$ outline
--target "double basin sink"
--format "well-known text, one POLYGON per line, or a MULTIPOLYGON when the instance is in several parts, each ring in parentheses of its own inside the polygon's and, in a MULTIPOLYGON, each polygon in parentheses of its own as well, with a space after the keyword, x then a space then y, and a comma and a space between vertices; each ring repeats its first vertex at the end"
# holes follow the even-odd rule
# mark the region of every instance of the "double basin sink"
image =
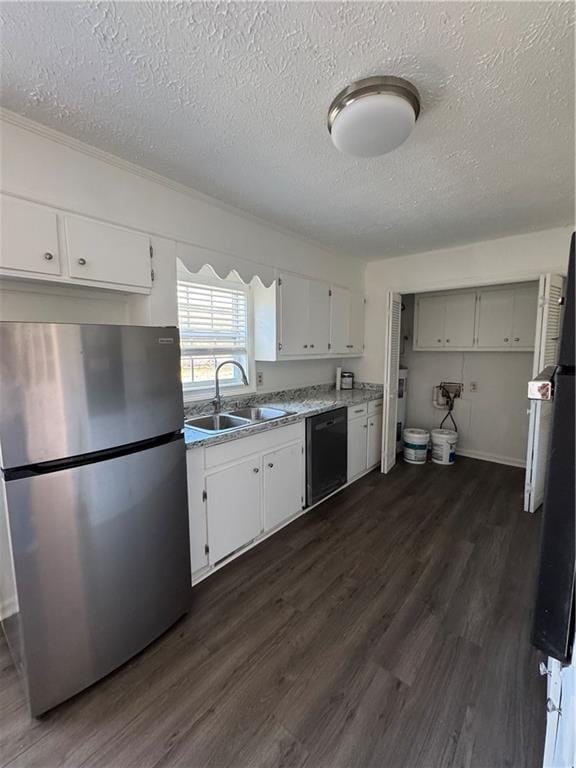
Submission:
POLYGON ((291 415, 289 411, 266 407, 248 407, 229 412, 195 417, 185 421, 185 426, 199 431, 211 434, 226 432, 249 426, 253 424, 270 421, 291 415))

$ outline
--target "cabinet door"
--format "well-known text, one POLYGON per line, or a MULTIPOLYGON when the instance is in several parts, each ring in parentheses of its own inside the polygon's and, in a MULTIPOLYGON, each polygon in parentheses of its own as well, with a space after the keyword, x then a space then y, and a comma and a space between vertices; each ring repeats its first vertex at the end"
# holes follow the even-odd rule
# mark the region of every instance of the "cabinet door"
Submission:
POLYGON ((441 296, 421 296, 417 298, 416 307, 416 312, 415 347, 419 349, 424 349, 439 348, 444 346, 445 297, 441 296))
POLYGON ((367 454, 367 468, 371 468, 379 464, 381 460, 382 444, 382 414, 380 413, 368 417, 367 454))
POLYGON ((478 299, 478 319, 477 348, 507 348, 511 346, 513 307, 514 293, 510 290, 487 290, 481 292, 478 299))
POLYGON ((260 457, 244 460, 228 468, 207 476, 206 481, 207 499, 206 503, 208 528, 209 556, 212 565, 254 539, 261 532, 260 497, 260 457))
POLYGON ((333 286, 331 287, 330 310, 330 338, 331 352, 343 354, 350 352, 349 340, 350 324, 350 293, 348 289, 333 286))
POLYGON ((519 288, 514 290, 514 299, 512 329, 512 346, 518 348, 529 350, 534 350, 535 340, 536 323, 538 304, 538 297, 536 288, 519 288))
POLYGON ((329 350, 330 332, 330 305, 329 288, 328 284, 312 280, 309 283, 309 314, 308 327, 309 343, 308 352, 312 354, 328 354, 329 350))
POLYGON ((57 217, 56 213, 50 209, 8 197, 3 195, 0 199, 1 224, 0 231, 0 267, 8 269, 43 275, 61 275, 61 268, 58 240, 57 217))
POLYGON ((365 471, 367 467, 367 433, 368 423, 366 418, 351 420, 348 424, 348 481, 350 481, 365 471))
POLYGON ((263 468, 264 529, 269 530, 275 527, 302 509, 303 505, 303 462, 302 443, 297 443, 279 449, 263 456, 262 468, 263 468))
POLYGON ((96 282, 101 282, 143 288, 151 288, 151 267, 149 238, 145 235, 94 221, 73 217, 65 217, 65 222, 70 276, 75 279, 96 282))
POLYGON ((201 570, 208 565, 207 545, 208 541, 206 511, 206 506, 203 498, 204 484, 203 451, 199 449, 186 451, 187 472, 188 502, 191 564, 192 574, 201 570))
POLYGON ((476 296, 475 291, 450 295, 445 296, 445 314, 444 327, 446 348, 472 348, 474 344, 476 296))
POLYGON ((364 324, 365 310, 364 295, 356 293, 351 293, 350 298, 349 343, 348 351, 351 353, 362 354, 364 347, 364 324))
POLYGON ((280 337, 282 346, 281 351, 282 355, 296 355, 301 356, 308 353, 309 347, 309 314, 308 310, 309 290, 309 279, 288 275, 282 275, 280 289, 280 337))

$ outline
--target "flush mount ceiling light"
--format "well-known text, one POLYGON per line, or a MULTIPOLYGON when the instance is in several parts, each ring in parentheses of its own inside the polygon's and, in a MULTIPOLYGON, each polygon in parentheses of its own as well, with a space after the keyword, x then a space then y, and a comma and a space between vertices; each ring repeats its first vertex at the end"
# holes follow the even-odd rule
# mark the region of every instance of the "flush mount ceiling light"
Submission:
POLYGON ((333 142, 337 149, 345 153, 362 157, 373 157, 387 153, 399 146, 408 138, 420 113, 420 99, 417 89, 409 82, 399 77, 387 76, 375 76, 354 82, 338 94, 331 104, 328 114, 328 128, 333 142))

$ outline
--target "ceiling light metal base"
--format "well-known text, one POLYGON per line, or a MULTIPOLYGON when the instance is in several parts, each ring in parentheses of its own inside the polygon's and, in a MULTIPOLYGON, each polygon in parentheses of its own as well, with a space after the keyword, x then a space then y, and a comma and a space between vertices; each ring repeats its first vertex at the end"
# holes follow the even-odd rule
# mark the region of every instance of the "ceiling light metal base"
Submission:
POLYGON ((400 77, 388 76, 373 76, 355 82, 343 89, 335 98, 330 106, 328 113, 328 130, 332 134, 332 127, 337 116, 345 107, 364 97, 382 94, 390 94, 398 96, 406 100, 413 108, 416 121, 420 113, 420 98, 417 89, 408 81, 400 77))

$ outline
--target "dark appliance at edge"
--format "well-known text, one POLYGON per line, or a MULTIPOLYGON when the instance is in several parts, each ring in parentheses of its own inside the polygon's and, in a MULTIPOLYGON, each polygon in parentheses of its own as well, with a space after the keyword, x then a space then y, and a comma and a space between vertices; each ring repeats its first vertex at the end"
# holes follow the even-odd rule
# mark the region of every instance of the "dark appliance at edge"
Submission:
POLYGON ((348 420, 347 407, 342 407, 306 419, 306 470, 307 506, 314 504, 347 483, 347 440, 348 420))
POLYGON ((0 322, 0 467, 9 537, 3 533, 3 554, 10 563, 9 595, 13 609, 2 623, 16 665, 22 675, 31 715, 39 715, 102 678, 153 641, 190 608, 191 590, 185 447, 182 434, 183 412, 178 329, 168 328, 0 322))
POLYGON ((571 243, 564 317, 557 364, 551 380, 553 389, 553 416, 549 459, 543 506, 540 559, 532 637, 533 644, 546 654, 562 662, 569 662, 573 651, 574 636, 576 551, 575 544, 575 384, 574 377, 575 355, 575 237, 573 234, 571 243))

